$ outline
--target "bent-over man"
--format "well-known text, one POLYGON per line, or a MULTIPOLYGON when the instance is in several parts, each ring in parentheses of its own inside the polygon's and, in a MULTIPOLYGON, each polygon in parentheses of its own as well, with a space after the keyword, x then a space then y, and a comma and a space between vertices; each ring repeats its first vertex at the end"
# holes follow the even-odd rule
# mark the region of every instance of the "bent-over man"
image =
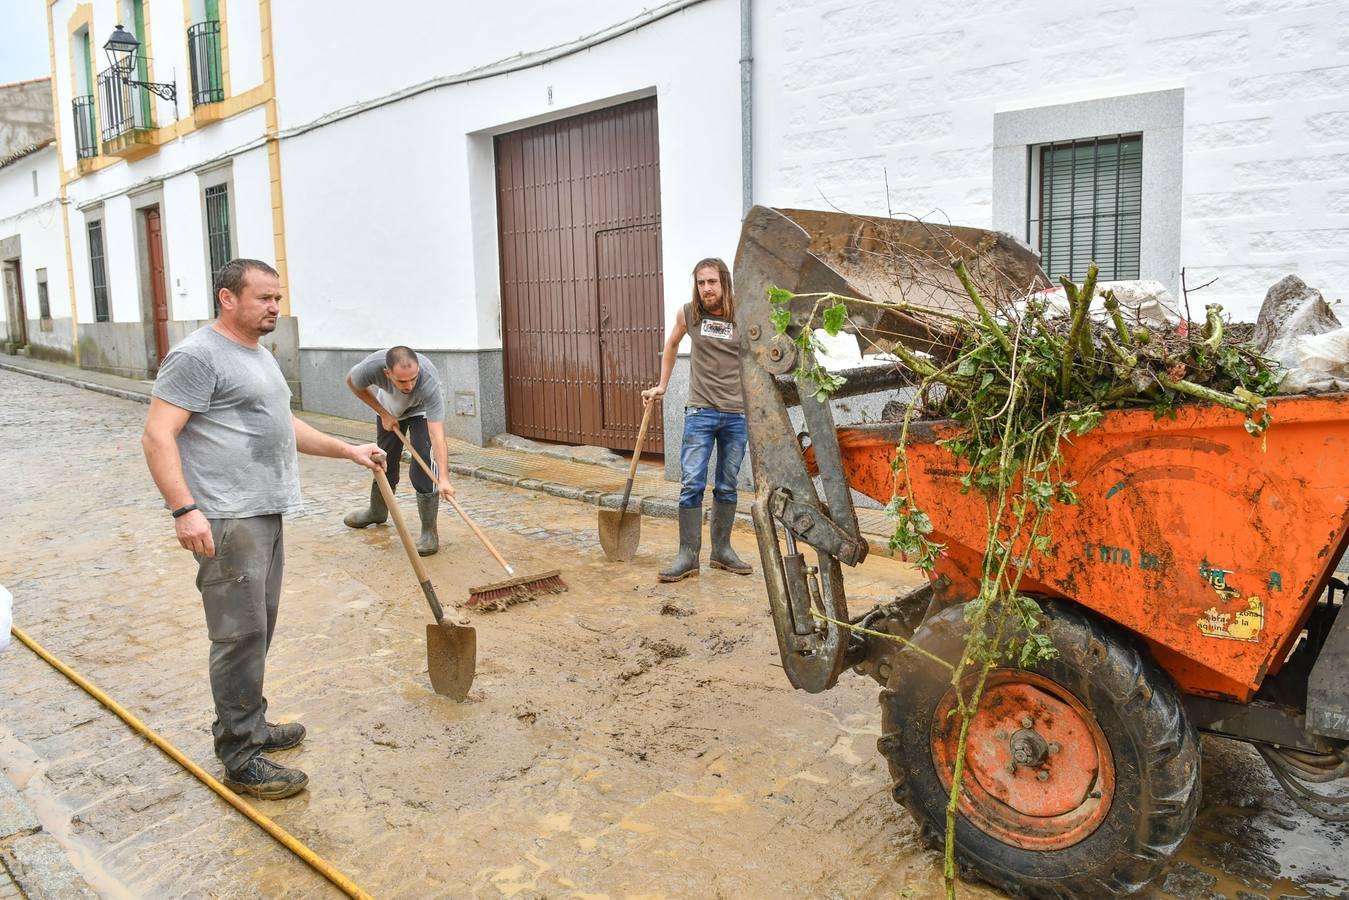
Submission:
MULTIPOLYGON (((439 546, 437 524, 438 504, 441 497, 448 499, 455 493, 448 477, 447 447, 444 435, 445 405, 438 371, 429 359, 405 346, 396 346, 386 351, 376 351, 354 366, 347 375, 346 384, 355 396, 376 413, 376 443, 388 456, 387 478, 392 489, 400 481, 400 462, 404 446, 393 428, 401 429, 423 460, 427 460, 437 478, 433 481, 414 460, 409 467, 422 531, 415 547, 420 556, 428 556, 437 552, 439 546)), ((378 484, 371 481, 369 507, 348 514, 343 521, 348 526, 356 529, 383 523, 388 519, 388 510, 378 484)))

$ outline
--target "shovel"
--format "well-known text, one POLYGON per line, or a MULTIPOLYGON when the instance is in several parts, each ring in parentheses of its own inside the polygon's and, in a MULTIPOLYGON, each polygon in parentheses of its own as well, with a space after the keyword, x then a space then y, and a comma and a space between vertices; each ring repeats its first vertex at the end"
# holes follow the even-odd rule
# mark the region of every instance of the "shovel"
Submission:
POLYGON ((629 469, 620 507, 615 510, 600 509, 598 516, 599 539, 603 550, 608 560, 616 562, 627 562, 634 558, 639 544, 641 524, 641 514, 629 518, 627 508, 639 459, 642 451, 651 413, 656 404, 655 398, 646 404, 629 469))
POLYGON ((420 585, 430 606, 436 623, 426 625, 427 660, 429 676, 434 691, 458 701, 466 699, 474 678, 476 662, 476 632, 474 628, 446 619, 389 483, 383 470, 375 469, 374 474, 380 490, 420 585))

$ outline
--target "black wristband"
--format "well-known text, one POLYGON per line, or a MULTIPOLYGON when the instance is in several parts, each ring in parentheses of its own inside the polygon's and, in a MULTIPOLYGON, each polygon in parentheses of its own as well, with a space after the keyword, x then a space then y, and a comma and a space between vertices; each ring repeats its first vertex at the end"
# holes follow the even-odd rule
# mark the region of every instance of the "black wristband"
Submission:
POLYGON ((173 518, 178 518, 190 512, 199 509, 195 504, 189 504, 173 511, 172 514, 173 518))

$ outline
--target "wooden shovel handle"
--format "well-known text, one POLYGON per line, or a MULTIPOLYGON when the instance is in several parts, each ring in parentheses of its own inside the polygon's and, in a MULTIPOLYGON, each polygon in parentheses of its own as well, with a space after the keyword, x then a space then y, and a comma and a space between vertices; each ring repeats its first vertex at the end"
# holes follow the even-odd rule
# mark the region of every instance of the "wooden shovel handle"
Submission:
POLYGON ((429 579, 420 557, 416 552, 415 543, 409 531, 405 520, 396 502, 393 491, 383 470, 376 468, 374 472, 375 478, 403 545, 417 577, 420 582, 425 582, 429 579))
POLYGON ((649 424, 652 409, 656 406, 658 399, 653 397, 650 402, 646 403, 626 481, 620 510, 626 514, 635 475, 649 424))
MULTIPOLYGON (((463 509, 454 497, 449 497, 449 501, 459 515, 475 534, 483 545, 503 568, 509 577, 515 575, 514 569, 498 551, 482 531, 463 509)), ((432 481, 436 480, 429 466, 396 424, 392 430, 400 439, 414 459, 432 481)))

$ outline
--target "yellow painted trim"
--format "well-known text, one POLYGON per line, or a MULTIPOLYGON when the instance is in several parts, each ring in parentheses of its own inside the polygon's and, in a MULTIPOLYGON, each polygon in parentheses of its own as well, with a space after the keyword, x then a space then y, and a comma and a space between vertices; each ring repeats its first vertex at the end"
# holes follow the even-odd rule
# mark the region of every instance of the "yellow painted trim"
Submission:
MULTIPOLYGON (((70 306, 73 361, 76 367, 80 367, 80 345, 73 268, 73 258, 70 237, 66 182, 63 177, 59 192, 62 215, 68 290, 70 306)), ((60 111, 59 93, 56 76, 55 32, 51 4, 49 4, 46 11, 49 46, 49 57, 52 85, 54 124, 58 163, 58 168, 62 167, 62 133, 60 111)), ((69 53, 73 56, 73 47, 69 53)))
MULTIPOLYGON (((87 160, 77 161, 75 169, 69 171, 81 173, 98 170, 90 164, 102 157, 100 97, 97 88, 97 71, 92 54, 94 43, 93 9, 91 3, 83 3, 76 6, 75 10, 67 22, 67 32, 68 54, 70 62, 70 82, 72 89, 72 98, 78 95, 75 91, 77 70, 73 34, 82 27, 86 27, 90 36, 91 58, 88 63, 91 68, 90 79, 93 84, 92 93, 94 101, 94 139, 99 155, 87 160)), ((56 117, 58 121, 58 131, 61 118, 57 95, 54 67, 53 70, 53 92, 56 103, 56 117)), ((63 175, 63 185, 72 179, 63 175)))
POLYGON ((260 12, 263 82, 270 95, 266 103, 266 133, 272 208, 275 266, 278 272, 282 296, 280 313, 287 316, 291 314, 291 309, 285 239, 284 206, 280 149, 279 122, 275 92, 275 76, 272 31, 271 0, 259 0, 260 12))

